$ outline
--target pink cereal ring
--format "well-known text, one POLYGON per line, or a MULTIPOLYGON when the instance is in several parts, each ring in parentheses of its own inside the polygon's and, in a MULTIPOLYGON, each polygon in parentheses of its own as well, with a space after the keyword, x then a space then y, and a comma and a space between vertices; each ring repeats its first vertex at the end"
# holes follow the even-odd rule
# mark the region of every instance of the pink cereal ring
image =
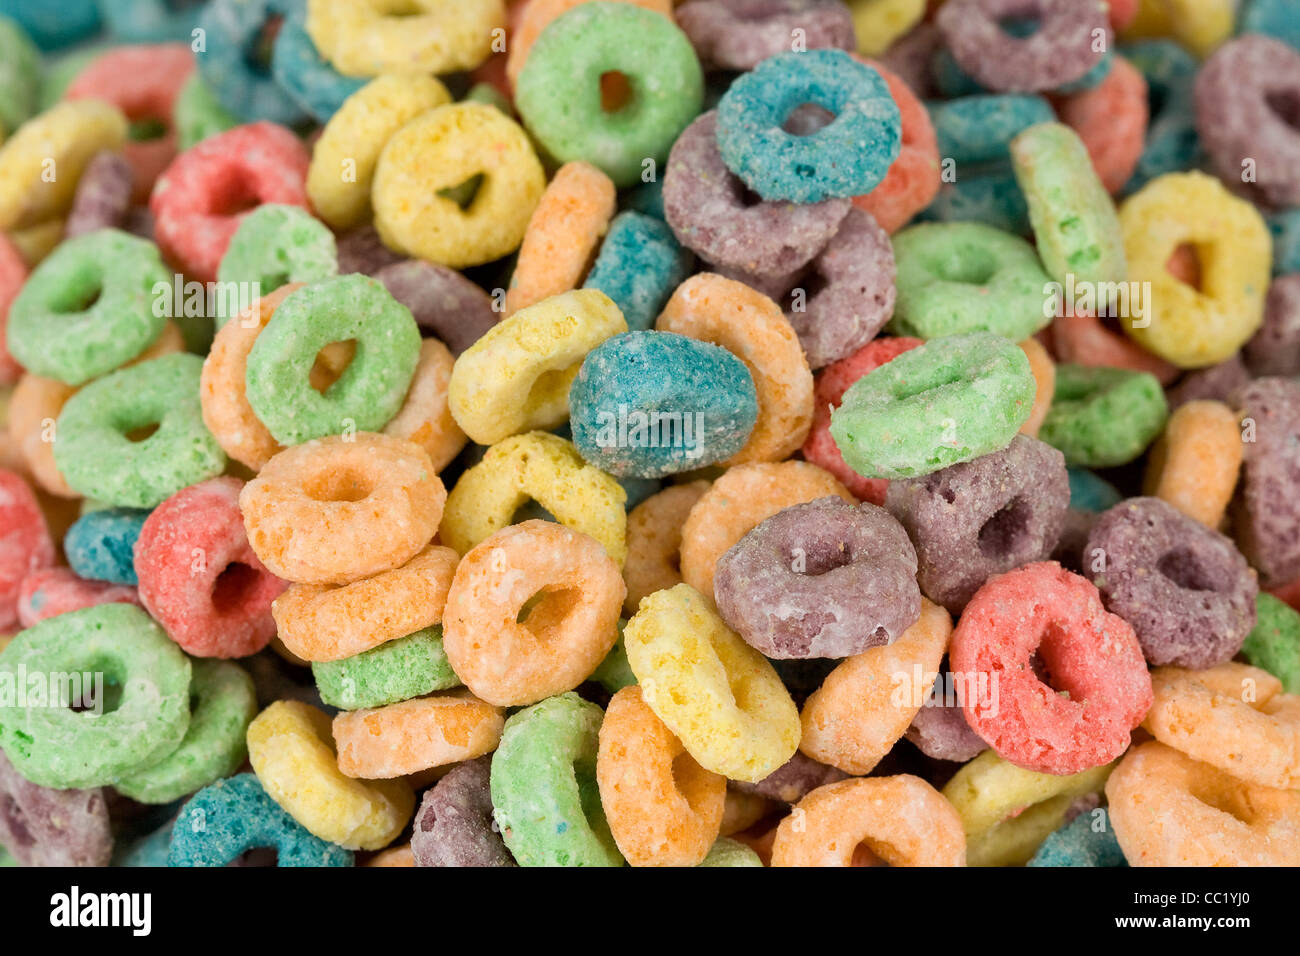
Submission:
POLYGON ((853 200, 855 206, 871 214, 885 231, 893 234, 933 201, 940 187, 940 167, 936 135, 927 110, 921 101, 902 78, 877 61, 858 57, 860 61, 876 69, 885 81, 901 115, 901 146, 899 154, 883 179, 872 191, 853 200))
POLYGON ((1067 316, 1058 316, 1050 326, 1052 350, 1059 362, 1080 364, 1090 366, 1107 366, 1151 373, 1166 387, 1181 375, 1179 368, 1148 352, 1123 334, 1110 329, 1094 315, 1083 313, 1067 316))
POLYGON ((310 156, 307 146, 287 128, 263 121, 234 128, 206 139, 177 156, 157 180, 150 202, 157 242, 169 261, 192 278, 204 282, 216 279, 218 264, 249 205, 272 203, 310 208, 305 185, 310 156))
POLYGON ((18 603, 19 626, 28 628, 43 620, 72 611, 109 603, 129 603, 140 605, 136 587, 82 578, 68 567, 49 567, 29 573, 22 581, 18 603))
POLYGON ((182 86, 195 68, 195 60, 188 44, 166 44, 125 46, 110 50, 95 59, 73 79, 65 94, 68 99, 94 98, 107 101, 122 111, 130 122, 150 121, 164 124, 165 132, 157 138, 126 143, 123 152, 133 171, 133 200, 141 204, 147 200, 154 183, 175 157, 177 152, 177 138, 171 122, 176 98, 182 86))
POLYGON ((194 657, 243 658, 262 650, 277 632, 270 605, 288 585, 265 568, 247 541, 238 499, 245 482, 233 477, 217 477, 183 489, 159 505, 145 521, 135 547, 135 561, 142 604, 177 644, 194 657))
POLYGON ((1023 768, 1058 775, 1072 774, 1113 761, 1129 747, 1132 730, 1138 726, 1153 702, 1152 682, 1137 637, 1128 622, 1104 609, 1099 592, 1091 582, 1053 562, 1038 562, 989 579, 969 602, 953 632, 949 650, 951 670, 963 676, 967 687, 986 687, 985 692, 964 695, 963 710, 972 728, 1003 758, 1023 768), (1034 670, 1034 653, 1052 679, 1049 686, 1034 670))
POLYGON ((9 307, 26 280, 28 272, 27 266, 20 252, 4 234, 0 232, 0 386, 14 384, 22 374, 23 369, 10 353, 6 343, 7 337, 6 332, 9 307))
POLYGON ((1107 191, 1113 195, 1119 192, 1132 176, 1144 149, 1149 113, 1146 81, 1141 72, 1121 56, 1115 55, 1111 70, 1103 81, 1093 88, 1065 98, 1058 105, 1060 120, 1075 130, 1084 144, 1097 174, 1107 191))
POLYGON ((840 480, 851 493, 860 500, 883 506, 888 483, 886 479, 865 478, 853 471, 845 462, 829 431, 831 410, 839 407, 846 390, 863 376, 908 350, 923 344, 922 340, 908 337, 874 339, 851 355, 824 368, 816 376, 814 395, 814 417, 809 435, 802 448, 803 458, 820 466, 840 480))
POLYGON ((18 603, 22 581, 32 571, 51 566, 55 558, 54 546, 38 498, 23 478, 13 471, 0 470, 0 632, 5 632, 19 622, 18 603))

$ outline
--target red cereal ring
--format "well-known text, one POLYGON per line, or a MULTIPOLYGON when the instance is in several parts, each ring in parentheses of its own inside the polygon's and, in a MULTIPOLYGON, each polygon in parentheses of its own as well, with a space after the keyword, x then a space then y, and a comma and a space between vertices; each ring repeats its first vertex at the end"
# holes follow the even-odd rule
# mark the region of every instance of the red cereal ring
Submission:
POLYGON ((140 203, 146 202, 154 183, 177 154, 177 136, 172 124, 175 101, 181 88, 195 68, 195 59, 187 43, 124 46, 112 49, 97 57, 74 78, 64 94, 67 99, 93 98, 106 101, 120 109, 131 123, 161 123, 165 130, 155 138, 129 142, 124 145, 123 152, 133 171, 133 201, 140 203))
POLYGON ((287 128, 265 121, 237 127, 204 140, 178 156, 157 180, 150 202, 157 242, 168 260, 191 278, 204 282, 216 280, 218 265, 249 204, 277 203, 310 209, 305 183, 310 157, 308 148, 287 128))
POLYGON ((31 572, 22 580, 18 602, 19 625, 23 628, 29 628, 43 620, 65 613, 107 603, 140 603, 137 587, 81 578, 68 567, 50 567, 31 572))
POLYGON ((1119 32, 1127 28, 1137 15, 1140 5, 1140 0, 1108 0, 1108 17, 1113 30, 1119 32))
POLYGON ((233 477, 217 477, 183 489, 161 503, 144 522, 134 551, 141 603, 177 644, 194 657, 241 658, 261 651, 276 633, 271 604, 288 585, 264 567, 247 540, 238 498, 245 482, 233 477))
POLYGON ((7 346, 7 323, 9 307, 26 280, 28 272, 27 266, 19 250, 4 234, 0 232, 0 386, 14 384, 23 372, 22 366, 12 357, 7 346))
POLYGON ((872 215, 885 231, 892 234, 901 228, 934 199, 940 187, 940 167, 936 134, 925 106, 902 78, 878 61, 861 57, 854 57, 878 71, 885 82, 901 114, 901 146, 899 154, 883 179, 871 192, 854 198, 854 205, 872 215))
POLYGON ((986 692, 964 694, 963 709, 972 728, 1003 758, 1025 769, 1059 775, 1076 773, 1112 761, 1129 747, 1132 732, 1153 704, 1152 681, 1133 627, 1104 608, 1097 587, 1053 562, 1038 562, 989 579, 967 605, 952 636, 949 653, 952 672, 963 675, 967 687, 986 687, 986 692), (1040 679, 1034 667, 1035 651, 1052 684, 1040 679))
POLYGON ((1102 82, 1093 88, 1065 98, 1058 103, 1059 119, 1076 131, 1086 148, 1098 177, 1107 191, 1113 195, 1119 192, 1131 177, 1144 150, 1149 116, 1147 83, 1141 72, 1120 55, 1114 55, 1112 68, 1102 82))
POLYGON ((814 414, 812 427, 802 449, 803 458, 820 466, 840 480, 851 493, 860 500, 883 506, 888 483, 886 479, 866 478, 853 471, 845 462, 829 431, 831 411, 839 406, 847 389, 863 376, 908 350, 923 344, 922 340, 908 337, 874 339, 851 355, 824 368, 816 376, 814 395, 814 414))
POLYGON ((33 571, 50 566, 54 563, 55 551, 42 510, 34 492, 16 472, 0 468, 0 632, 5 632, 18 623, 18 600, 23 579, 33 571))

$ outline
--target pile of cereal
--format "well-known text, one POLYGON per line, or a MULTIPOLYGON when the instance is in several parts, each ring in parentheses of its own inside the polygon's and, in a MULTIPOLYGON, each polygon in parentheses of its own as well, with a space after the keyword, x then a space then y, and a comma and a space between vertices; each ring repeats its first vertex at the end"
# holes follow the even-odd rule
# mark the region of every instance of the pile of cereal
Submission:
POLYGON ((0 861, 7 865, 180 866, 1043 866, 1300 865, 1300 0, 406 0, 0 0, 0 861))

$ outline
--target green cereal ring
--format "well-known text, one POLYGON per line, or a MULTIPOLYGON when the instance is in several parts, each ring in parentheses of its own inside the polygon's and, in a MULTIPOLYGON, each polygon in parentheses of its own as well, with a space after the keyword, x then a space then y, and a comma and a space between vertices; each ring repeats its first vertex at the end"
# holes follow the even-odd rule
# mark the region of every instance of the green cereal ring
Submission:
POLYGON ((1168 408, 1163 389, 1154 375, 1119 368, 1061 364, 1057 368, 1053 402, 1039 432, 1038 438, 1062 451, 1068 465, 1088 468, 1111 467, 1125 464, 1137 458, 1162 431, 1168 415, 1168 408))
POLYGON ((521 866, 620 866, 624 863, 610 832, 600 800, 596 779, 596 759, 599 728, 603 718, 602 709, 569 691, 521 710, 506 721, 500 744, 491 761, 490 785, 491 801, 506 845, 521 866))
POLYGON ((179 150, 185 151, 203 140, 239 125, 239 121, 225 109, 202 79, 199 71, 195 70, 183 84, 176 98, 173 109, 173 125, 177 132, 179 150))
POLYGON ((703 861, 697 865, 701 867, 763 867, 762 861, 755 851, 748 846, 738 841, 724 837, 719 837, 712 846, 703 861))
MULTIPOLYGON (((239 224, 219 265, 217 278, 221 282, 258 283, 259 294, 267 294, 291 282, 313 283, 333 276, 338 272, 338 255, 333 233, 320 221, 300 207, 277 204, 265 204, 247 214, 239 224)), ((218 327, 228 319, 228 315, 218 318, 218 327)))
POLYGON ((1268 671, 1281 680, 1286 694, 1300 694, 1300 614, 1283 601, 1261 590, 1256 599, 1257 623, 1244 642, 1242 652, 1250 664, 1268 671))
POLYGON ((599 684, 608 692, 612 694, 625 687, 636 685, 638 681, 628 659, 622 630, 627 620, 619 620, 619 636, 614 646, 588 679, 599 684))
POLYGON ((450 666, 443 645, 441 626, 435 624, 399 639, 387 642, 353 657, 335 661, 312 663, 312 670, 322 701, 331 706, 346 710, 379 707, 459 686, 461 682, 450 666))
POLYGON ((119 793, 143 803, 164 804, 183 797, 235 772, 247 757, 246 730, 258 710, 253 681, 243 669, 228 660, 193 659, 190 691, 192 703, 189 726, 179 746, 161 761, 121 777, 112 784, 119 793))
POLYGON ((132 365, 92 382, 73 395, 64 407, 56 423, 55 464, 74 491, 119 507, 153 508, 176 491, 222 473, 227 461, 222 449, 203 423, 199 394, 202 358, 181 352, 132 365), (133 442, 132 434, 157 424, 156 432, 133 442))
POLYGON ((153 308, 156 284, 170 285, 172 280, 154 243, 114 229, 104 229, 68 240, 57 247, 32 273, 9 308, 8 345, 15 358, 32 373, 76 386, 105 374, 136 357, 158 338, 167 319, 153 308))
POLYGON ((897 274, 897 299, 889 330, 898 335, 929 339, 980 331, 992 332, 1018 342, 1032 335, 1050 322, 1055 310, 1044 308, 1049 280, 1032 245, 1021 238, 977 222, 925 223, 906 229, 892 237, 897 274))
POLYGON ((592 2, 579 5, 552 21, 535 40, 516 85, 515 105, 528 130, 557 161, 585 160, 602 169, 620 188, 640 182, 647 159, 661 166, 678 135, 700 112, 703 101, 703 73, 688 37, 665 16, 629 3, 592 2), (602 107, 601 76, 614 71, 627 77, 631 96, 625 105, 608 112, 602 107))
POLYGON ((189 726, 190 661, 147 614, 133 604, 113 603, 65 613, 45 620, 17 635, 0 655, 0 745, 23 777, 38 785, 63 789, 105 786, 132 770, 159 761, 179 745, 189 726), (85 700, 94 705, 83 713, 66 706, 51 706, 53 695, 67 695, 70 677, 102 674, 103 701, 85 700), (31 696, 38 687, 44 689, 38 700, 31 696))
POLYGON ((998 450, 1010 443, 1030 414, 1037 388, 1026 355, 1013 341, 985 331, 932 340, 903 354, 859 379, 844 395, 840 408, 832 411, 830 431, 847 464, 861 476, 894 479, 921 476, 998 450))
MULTIPOLYGON (((1039 255, 1048 274, 1063 285, 1071 275, 1074 282, 1116 283, 1125 281, 1127 273, 1123 237, 1115 205, 1096 174, 1084 144, 1073 130, 1061 123, 1042 123, 1024 130, 1012 140, 1010 147, 1015 177, 1025 195, 1039 255)), ((1104 287, 1095 291, 1101 302, 1109 298, 1104 287)))
POLYGON ((409 309, 396 301, 378 281, 361 274, 350 274, 301 288, 285 298, 257 337, 248 357, 246 372, 247 398, 253 410, 280 444, 292 445, 344 431, 349 425, 359 431, 379 432, 400 409, 413 376, 421 347, 420 333, 409 309), (323 394, 313 389, 308 376, 321 349, 333 342, 356 341, 355 356, 339 378, 323 394))
POLYGON ((41 81, 41 54, 22 28, 10 18, 0 16, 0 137, 7 136, 37 111, 41 81))

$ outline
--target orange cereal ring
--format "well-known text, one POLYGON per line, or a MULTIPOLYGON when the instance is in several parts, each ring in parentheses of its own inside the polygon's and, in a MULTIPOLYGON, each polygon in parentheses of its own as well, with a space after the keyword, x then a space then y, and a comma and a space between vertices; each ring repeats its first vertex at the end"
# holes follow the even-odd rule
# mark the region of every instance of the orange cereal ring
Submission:
POLYGON ((39 486, 51 494, 66 498, 81 498, 68 484, 54 462, 54 444, 57 437, 57 419, 63 407, 78 389, 55 380, 26 373, 20 378, 11 395, 8 412, 8 432, 26 468, 39 486))
POLYGON ((827 471, 808 462, 789 461, 778 463, 760 463, 734 466, 719 477, 692 508, 683 526, 680 553, 681 577, 693 588, 712 601, 714 571, 717 560, 747 533, 763 521, 788 507, 832 495, 857 503, 851 493, 827 471))
POLYGON ((941 664, 954 625, 945 609, 923 598, 920 618, 891 644, 871 648, 840 663, 804 703, 801 714, 802 734, 800 750, 813 759, 856 775, 869 773, 906 731, 923 704, 941 664))
POLYGON ((939 191, 941 180, 937 138, 928 111, 922 102, 901 77, 875 59, 856 58, 877 70, 886 83, 901 115, 901 147, 897 157, 884 178, 871 192, 853 199, 854 205, 872 215, 881 227, 891 234, 902 228, 919 212, 930 204, 939 191))
POLYGON ((966 840, 961 819, 951 804, 935 789, 919 777, 904 775, 848 780, 819 787, 804 797, 778 826, 770 861, 773 867, 851 866, 858 846, 865 843, 872 854, 893 866, 965 866, 966 840))
POLYGON ((616 208, 616 190, 611 178, 589 163, 578 161, 561 166, 542 195, 528 223, 505 302, 507 315, 545 299, 577 288, 586 274, 616 208))
POLYGON ((260 470, 283 448, 257 417, 247 399, 245 377, 248 356, 261 330, 265 327, 284 298, 303 286, 302 282, 281 286, 270 294, 262 297, 231 321, 226 322, 216 333, 208 355, 204 360, 200 381, 200 400, 204 424, 229 457, 255 470, 260 470))
POLYGON ((284 591, 271 605, 280 640, 291 654, 304 661, 332 661, 352 657, 387 642, 440 623, 458 557, 452 549, 432 544, 401 567, 338 587, 296 584, 284 591))
POLYGON ((669 588, 681 582, 680 559, 683 526, 690 511, 709 488, 709 481, 699 480, 669 487, 651 496, 628 513, 627 535, 628 555, 622 574, 628 588, 623 610, 630 616, 635 613, 642 598, 656 591, 669 588))
POLYGON ((629 686, 618 691, 610 701, 600 728, 596 772, 602 807, 619 850, 632 866, 695 866, 703 860, 720 833, 726 796, 726 778, 701 767, 686 751, 682 743, 643 701, 640 686, 629 686))
POLYGON ((1077 312, 1073 315, 1058 316, 1050 327, 1053 350, 1058 362, 1094 366, 1107 366, 1151 373, 1165 386, 1171 384, 1181 373, 1178 367, 1148 352, 1121 334, 1110 330, 1095 315, 1077 312))
POLYGON ((451 415, 448 399, 448 390, 454 359, 447 347, 437 339, 428 338, 422 341, 418 362, 403 405, 382 431, 386 435, 407 440, 421 446, 428 454, 436 471, 442 471, 463 449, 469 439, 451 415))
MULTIPOLYGON (((532 46, 545 27, 562 14, 589 0, 529 0, 518 17, 515 28, 511 31, 506 67, 506 74, 512 90, 516 84, 532 46)), ((622 0, 661 14, 671 20, 674 0, 622 0)))
POLYGON ((1112 825, 1125 858, 1131 866, 1300 866, 1300 791, 1269 788, 1246 783, 1217 768, 1198 761, 1156 740, 1131 749, 1108 779, 1105 789, 1112 825))
POLYGON ((410 844, 406 843, 402 845, 388 848, 377 853, 362 865, 366 867, 415 867, 414 859, 410 844))
POLYGON ((1021 427, 1020 433, 1035 438, 1052 404, 1055 388, 1055 365, 1046 349, 1038 339, 1032 337, 1019 343, 1019 347, 1023 350, 1029 360, 1030 368, 1036 382, 1036 393, 1029 417, 1021 427))
POLYGON ((1212 765, 1245 782, 1263 787, 1300 790, 1300 695, 1281 694, 1278 678, 1261 669, 1231 662, 1200 672, 1165 666, 1152 672, 1154 702, 1142 725, 1156 739, 1201 762, 1212 765))
POLYGON ((1152 449, 1145 476, 1144 493, 1163 499, 1185 514, 1212 528, 1218 528, 1236 486, 1243 453, 1238 416, 1224 403, 1208 400, 1194 400, 1180 406, 1170 415, 1165 430, 1152 449))
POLYGON ((776 302, 743 283, 711 273, 701 273, 680 284, 656 321, 657 330, 677 333, 721 346, 739 357, 753 375, 759 406, 758 417, 747 443, 725 465, 759 461, 780 461, 790 456, 802 445, 810 429, 813 415, 813 376, 797 336, 776 302))
POLYGON ((1144 149, 1149 115, 1147 83, 1141 72, 1122 56, 1114 55, 1109 73, 1096 87, 1065 98, 1058 105, 1059 119, 1076 132, 1086 148, 1097 176, 1110 194, 1117 194, 1131 178, 1144 149))
POLYGON ((430 768, 470 760, 494 750, 499 743, 505 719, 503 711, 468 694, 460 693, 416 698, 379 708, 340 712, 333 720, 333 733, 337 750, 339 770, 347 777, 369 779, 390 779, 430 768))
POLYGON ((502 706, 526 705, 574 688, 588 678, 612 648, 618 636, 617 623, 626 590, 618 567, 598 541, 554 522, 533 519, 497 532, 464 555, 454 575, 443 616, 443 647, 454 673, 481 699, 502 706), (521 613, 534 597, 540 598, 521 620, 521 613))
POLYGON ((383 435, 360 432, 310 441, 277 453, 239 495, 248 540, 261 561, 275 574, 290 581, 312 584, 344 584, 404 565, 428 544, 438 528, 447 494, 426 452, 417 444, 383 435))

